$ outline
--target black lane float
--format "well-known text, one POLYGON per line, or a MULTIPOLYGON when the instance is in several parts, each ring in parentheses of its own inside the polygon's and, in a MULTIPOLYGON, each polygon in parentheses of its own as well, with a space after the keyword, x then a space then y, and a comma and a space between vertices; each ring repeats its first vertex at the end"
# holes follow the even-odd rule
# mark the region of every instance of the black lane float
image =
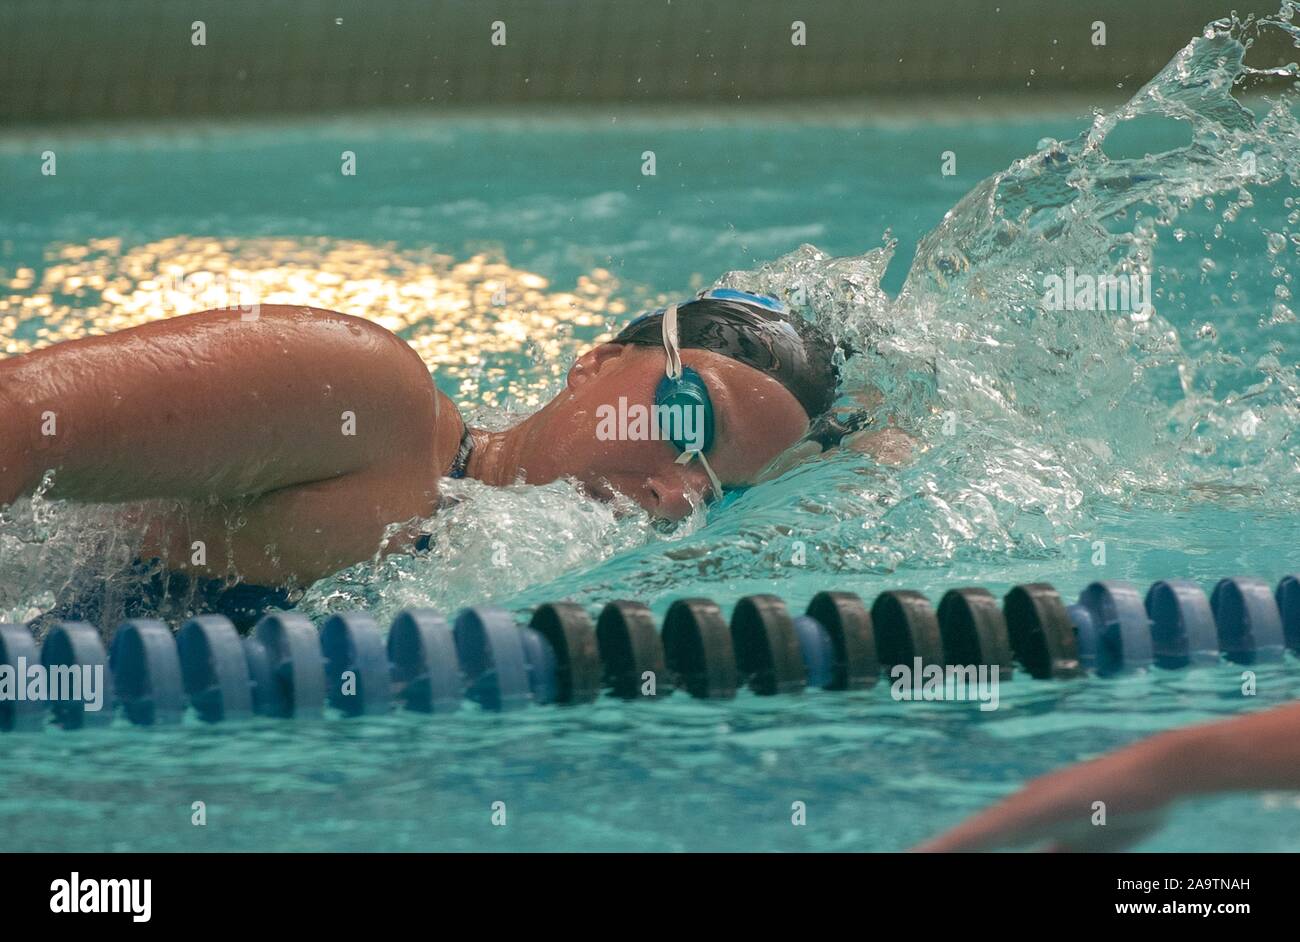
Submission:
POLYGON ((451 622, 433 610, 411 609, 398 614, 386 636, 364 611, 333 615, 319 629, 301 613, 270 612, 244 637, 223 616, 198 615, 175 632, 158 620, 132 619, 117 627, 107 651, 95 626, 61 621, 49 630, 40 646, 26 626, 0 624, 0 731, 104 726, 120 711, 133 725, 175 725, 189 709, 203 722, 231 721, 254 716, 320 718, 330 709, 346 716, 384 715, 398 708, 419 713, 452 713, 468 700, 488 710, 510 711, 532 704, 589 704, 603 693, 622 699, 658 699, 682 688, 696 698, 729 699, 745 686, 759 696, 796 694, 810 687, 837 691, 870 689, 896 665, 995 666, 1002 681, 1021 671, 1035 679, 1066 679, 1090 673, 1105 677, 1147 668, 1176 669, 1223 660, 1248 666, 1300 653, 1300 576, 1289 575, 1274 588, 1256 578, 1221 579, 1210 596, 1186 579, 1156 582, 1143 597, 1132 584, 1095 581, 1070 605, 1046 582, 1014 586, 999 603, 982 587, 948 590, 936 610, 925 596, 908 590, 884 591, 869 607, 853 592, 818 592, 802 615, 792 615, 783 599, 768 593, 741 598, 728 619, 713 601, 697 597, 672 602, 660 630, 648 606, 627 599, 609 602, 593 622, 583 607, 567 601, 541 605, 526 624, 506 610, 489 606, 464 608, 451 622), (85 680, 81 696, 50 696, 75 690, 85 680), (84 695, 97 684, 103 695, 84 695))

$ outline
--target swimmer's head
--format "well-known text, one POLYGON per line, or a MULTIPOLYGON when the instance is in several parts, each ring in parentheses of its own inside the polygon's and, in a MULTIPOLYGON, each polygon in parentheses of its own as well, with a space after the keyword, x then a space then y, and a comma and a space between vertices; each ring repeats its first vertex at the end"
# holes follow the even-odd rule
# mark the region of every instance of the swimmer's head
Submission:
MULTIPOLYGON (((839 379, 835 341, 813 323, 789 312, 782 303, 773 297, 726 289, 712 289, 693 301, 674 306, 677 313, 677 346, 682 349, 703 349, 715 351, 776 378, 800 403, 810 421, 827 412, 835 401, 839 379)), ((661 309, 638 316, 615 337, 613 343, 659 346, 663 345, 663 320, 669 309, 661 309)))
POLYGON ((607 498, 618 492, 634 499, 654 516, 676 520, 690 513, 693 506, 722 490, 754 484, 778 457, 805 438, 823 445, 838 380, 835 342, 814 325, 788 312, 774 299, 721 290, 671 308, 645 314, 630 323, 613 340, 586 351, 570 369, 565 390, 529 420, 517 463, 533 483, 570 476, 596 497, 607 498), (684 406, 675 415, 654 406, 684 406))

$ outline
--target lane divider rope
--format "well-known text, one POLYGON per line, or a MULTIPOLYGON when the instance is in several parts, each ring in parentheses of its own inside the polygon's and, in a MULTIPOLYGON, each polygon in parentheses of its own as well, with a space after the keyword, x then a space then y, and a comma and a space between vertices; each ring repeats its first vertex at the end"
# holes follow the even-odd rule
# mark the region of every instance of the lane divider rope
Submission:
POLYGON ((680 688, 696 698, 728 699, 745 687, 759 695, 796 694, 806 689, 859 690, 871 688, 896 665, 997 666, 1000 681, 1022 673, 1037 679, 1109 676, 1150 669, 1174 670, 1223 660, 1244 665, 1285 660, 1287 650, 1300 655, 1300 575, 1287 575, 1275 588, 1251 576, 1222 579, 1209 597, 1190 580, 1160 580, 1145 593, 1119 580, 1093 582, 1070 605, 1047 583, 1016 585, 999 602, 983 587, 953 588, 933 607, 925 595, 905 589, 882 592, 869 607, 852 592, 820 591, 800 616, 773 594, 740 598, 729 620, 711 599, 691 597, 672 602, 660 627, 646 605, 625 599, 606 604, 593 623, 584 607, 568 602, 545 603, 522 625, 513 613, 489 605, 464 608, 450 622, 432 609, 405 609, 393 622, 386 637, 365 611, 331 615, 319 629, 302 613, 267 613, 245 637, 223 616, 201 615, 186 621, 175 634, 163 621, 136 618, 120 624, 106 650, 96 627, 83 622, 57 622, 39 645, 27 626, 0 623, 0 731, 105 726, 119 713, 136 725, 178 724, 189 709, 205 723, 243 719, 256 715, 313 720, 331 709, 348 717, 382 715, 398 709, 432 714, 454 712, 467 700, 488 710, 510 711, 532 704, 581 704, 604 696, 659 699, 680 688), (105 699, 97 711, 84 694, 53 699, 27 687, 34 672, 64 689, 86 671, 102 671, 105 699))

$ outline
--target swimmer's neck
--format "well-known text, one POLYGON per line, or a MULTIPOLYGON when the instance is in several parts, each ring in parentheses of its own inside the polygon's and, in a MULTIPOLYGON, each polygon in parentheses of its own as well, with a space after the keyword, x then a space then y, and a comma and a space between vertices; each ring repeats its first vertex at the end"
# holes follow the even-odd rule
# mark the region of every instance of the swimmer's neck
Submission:
POLYGON ((519 479, 521 442, 511 435, 513 429, 499 432, 470 428, 473 447, 465 467, 465 477, 472 478, 493 486, 500 486, 514 483, 519 479))
POLYGON ((549 482, 532 479, 527 470, 525 457, 529 446, 528 426, 530 421, 526 419, 519 424, 503 431, 492 431, 474 428, 469 429, 473 445, 465 471, 465 476, 493 486, 504 486, 521 483, 540 484, 549 482))
POLYGON ((556 439, 554 413, 565 407, 565 397, 558 397, 510 428, 500 431, 470 428, 473 445, 464 474, 490 486, 507 486, 519 484, 543 485, 580 472, 588 455, 568 453, 556 439))
POLYGON ((464 474, 491 486, 506 486, 519 484, 542 485, 579 472, 587 455, 566 453, 558 445, 555 434, 555 412, 563 418, 567 397, 559 396, 510 428, 500 431, 470 428, 473 445, 464 474))

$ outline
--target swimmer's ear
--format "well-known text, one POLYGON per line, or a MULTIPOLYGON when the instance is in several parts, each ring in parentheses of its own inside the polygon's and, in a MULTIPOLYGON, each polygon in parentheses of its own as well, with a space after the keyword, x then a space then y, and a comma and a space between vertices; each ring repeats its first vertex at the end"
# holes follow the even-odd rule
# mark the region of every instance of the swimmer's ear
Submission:
POLYGON ((626 344, 603 343, 587 351, 576 360, 568 374, 567 383, 570 388, 579 386, 598 375, 607 362, 622 355, 627 348, 626 344))

